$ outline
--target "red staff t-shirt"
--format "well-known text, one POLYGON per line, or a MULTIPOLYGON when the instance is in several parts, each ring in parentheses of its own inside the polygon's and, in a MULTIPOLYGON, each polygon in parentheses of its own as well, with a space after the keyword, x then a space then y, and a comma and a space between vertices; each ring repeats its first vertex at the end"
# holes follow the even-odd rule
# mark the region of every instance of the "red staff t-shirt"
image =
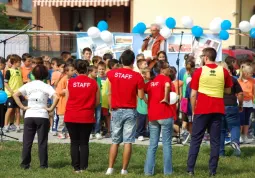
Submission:
POLYGON ((141 75, 138 73, 130 69, 124 68, 120 68, 122 69, 117 69, 109 71, 107 74, 107 76, 111 84, 111 105, 112 109, 125 108, 136 108, 137 104, 137 93, 138 89, 144 89, 144 81, 141 75))
MULTIPOLYGON (((159 75, 152 80, 153 81, 148 82, 146 92, 147 90, 148 96, 148 115, 149 121, 160 120, 172 118, 174 117, 174 110, 170 105, 165 103, 161 103, 161 102, 164 98, 165 94, 165 84, 168 82, 171 86, 171 81, 169 77, 163 75, 159 75)), ((167 98, 168 98, 169 101, 169 95, 167 98)))
MULTIPOLYGON (((195 108, 194 114, 204 114, 217 113, 224 114, 225 112, 224 99, 222 98, 211 97, 204 94, 198 92, 196 105, 195 108)), ((192 80, 190 84, 191 89, 196 90, 198 91, 199 87, 199 82, 202 71, 202 68, 197 68, 199 69, 196 69, 192 77, 192 80)), ((232 85, 232 79, 228 71, 224 68, 223 67, 225 86, 225 88, 230 88, 232 85)), ((218 66, 215 64, 208 64, 206 66, 212 69, 216 68, 218 66)))
POLYGON ((95 113, 96 95, 98 88, 98 86, 96 80, 90 78, 84 75, 80 75, 75 78, 70 79, 68 83, 69 96, 68 98, 64 120, 65 122, 82 123, 95 123, 95 113))

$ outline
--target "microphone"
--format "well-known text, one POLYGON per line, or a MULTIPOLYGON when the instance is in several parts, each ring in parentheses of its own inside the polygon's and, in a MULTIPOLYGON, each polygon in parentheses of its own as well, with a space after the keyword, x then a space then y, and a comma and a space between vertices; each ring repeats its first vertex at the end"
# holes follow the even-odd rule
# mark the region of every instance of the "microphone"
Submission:
POLYGON ((153 35, 149 35, 149 37, 145 38, 143 41, 149 40, 152 36, 153 35))
POLYGON ((34 27, 43 28, 42 26, 34 24, 32 24, 34 27))

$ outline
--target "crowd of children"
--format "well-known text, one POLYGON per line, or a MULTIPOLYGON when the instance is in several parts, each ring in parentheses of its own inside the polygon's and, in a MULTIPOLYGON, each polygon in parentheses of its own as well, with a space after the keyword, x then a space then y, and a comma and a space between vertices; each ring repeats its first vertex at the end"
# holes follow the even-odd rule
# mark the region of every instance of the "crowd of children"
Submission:
MULTIPOLYGON (((67 89, 67 84, 69 79, 76 76, 74 67, 75 61, 69 52, 62 52, 61 58, 51 58, 47 56, 38 57, 34 57, 27 53, 20 56, 14 54, 8 55, 6 59, 0 57, 0 68, 2 72, 0 74, 0 89, 4 89, 9 97, 6 103, 7 110, 5 114, 4 131, 7 132, 15 130, 20 133, 21 129, 20 124, 21 116, 25 114, 20 111, 12 96, 22 85, 34 80, 34 76, 31 72, 36 65, 41 64, 45 65, 48 69, 48 79, 43 81, 55 89, 59 97, 59 102, 54 112, 50 113, 51 133, 61 139, 68 138, 68 134, 63 119, 64 119, 66 100, 65 94, 67 89)), ((111 117, 111 113, 109 109, 108 90, 108 85, 107 72, 123 66, 118 59, 113 59, 112 55, 108 53, 103 56, 92 56, 92 52, 90 48, 84 48, 83 53, 84 60, 88 61, 88 76, 96 81, 100 90, 100 103, 95 110, 96 123, 89 139, 95 139, 110 138, 111 134, 111 128, 110 123, 111 117)), ((243 105, 240 114, 240 143, 250 143, 249 132, 253 130, 250 126, 250 117, 254 112, 254 82, 253 78, 254 68, 254 63, 248 60, 243 60, 237 64, 235 59, 230 57, 226 59, 227 67, 233 77, 237 78, 243 92, 243 105)), ((175 92, 179 95, 180 105, 179 105, 181 112, 179 113, 182 119, 182 124, 178 119, 175 123, 174 128, 177 137, 180 132, 183 144, 188 143, 192 129, 192 114, 190 102, 190 92, 191 94, 190 84, 195 67, 194 57, 187 55, 185 57, 185 69, 182 69, 178 78, 177 72, 174 66, 170 66, 170 78, 174 87, 175 92)), ((142 142, 145 137, 149 137, 148 121, 147 114, 147 103, 146 105, 147 96, 143 99, 137 99, 137 123, 136 138, 142 142)), ((135 70, 141 74, 146 84, 152 77, 156 75, 155 70, 148 67, 149 65, 143 54, 136 55, 136 63, 135 70)), ((162 51, 158 53, 158 60, 167 61, 167 55, 162 51)), ((22 98, 23 104, 27 104, 26 98, 22 98)), ((47 104, 51 104, 50 98, 47 104)), ((205 133, 205 140, 208 139, 205 133)))

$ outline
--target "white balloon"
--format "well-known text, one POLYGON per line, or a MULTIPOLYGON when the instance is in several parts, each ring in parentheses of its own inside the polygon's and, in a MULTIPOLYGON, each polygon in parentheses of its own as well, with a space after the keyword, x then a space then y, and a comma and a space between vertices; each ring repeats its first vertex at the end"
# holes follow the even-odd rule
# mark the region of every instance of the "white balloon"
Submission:
POLYGON ((87 32, 89 37, 94 38, 96 38, 100 36, 100 30, 96 27, 90 27, 87 32))
POLYGON ((161 26, 165 25, 165 18, 161 16, 156 16, 155 23, 161 26))
POLYGON ((178 95, 174 92, 170 92, 170 100, 169 104, 171 105, 176 103, 178 99, 178 95))
POLYGON ((221 30, 221 24, 220 23, 216 21, 212 21, 209 26, 210 31, 212 31, 214 33, 219 33, 221 30))
POLYGON ((183 26, 186 28, 192 28, 193 26, 193 19, 192 21, 191 17, 187 16, 183 16, 181 21, 182 21, 183 26))
POLYGON ((213 19, 209 25, 209 30, 213 32, 214 33, 219 33, 221 30, 221 24, 223 20, 219 17, 217 17, 213 19))
POLYGON ((111 43, 113 39, 112 33, 106 30, 104 32, 103 30, 100 34, 101 39, 105 42, 107 43, 111 43))
POLYGON ((220 17, 217 17, 212 20, 216 23, 217 23, 221 24, 223 21, 220 17))
POLYGON ((239 27, 242 32, 249 32, 251 30, 251 26, 249 22, 247 21, 243 21, 239 23, 239 27))
POLYGON ((167 39, 167 38, 171 36, 171 30, 167 27, 165 27, 160 30, 160 34, 165 38, 167 39))
POLYGON ((253 15, 250 19, 250 24, 252 28, 255 28, 255 15, 253 15))

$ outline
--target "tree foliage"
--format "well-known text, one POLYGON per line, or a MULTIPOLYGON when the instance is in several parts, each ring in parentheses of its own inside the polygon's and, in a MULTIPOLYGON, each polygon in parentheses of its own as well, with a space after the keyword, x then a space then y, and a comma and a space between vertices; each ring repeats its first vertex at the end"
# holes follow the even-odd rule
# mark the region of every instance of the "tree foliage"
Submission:
POLYGON ((26 26, 25 25, 22 19, 20 18, 15 19, 17 20, 12 21, 11 22, 9 18, 6 14, 6 8, 5 4, 0 4, 0 29, 15 29, 17 30, 22 29, 26 26))

